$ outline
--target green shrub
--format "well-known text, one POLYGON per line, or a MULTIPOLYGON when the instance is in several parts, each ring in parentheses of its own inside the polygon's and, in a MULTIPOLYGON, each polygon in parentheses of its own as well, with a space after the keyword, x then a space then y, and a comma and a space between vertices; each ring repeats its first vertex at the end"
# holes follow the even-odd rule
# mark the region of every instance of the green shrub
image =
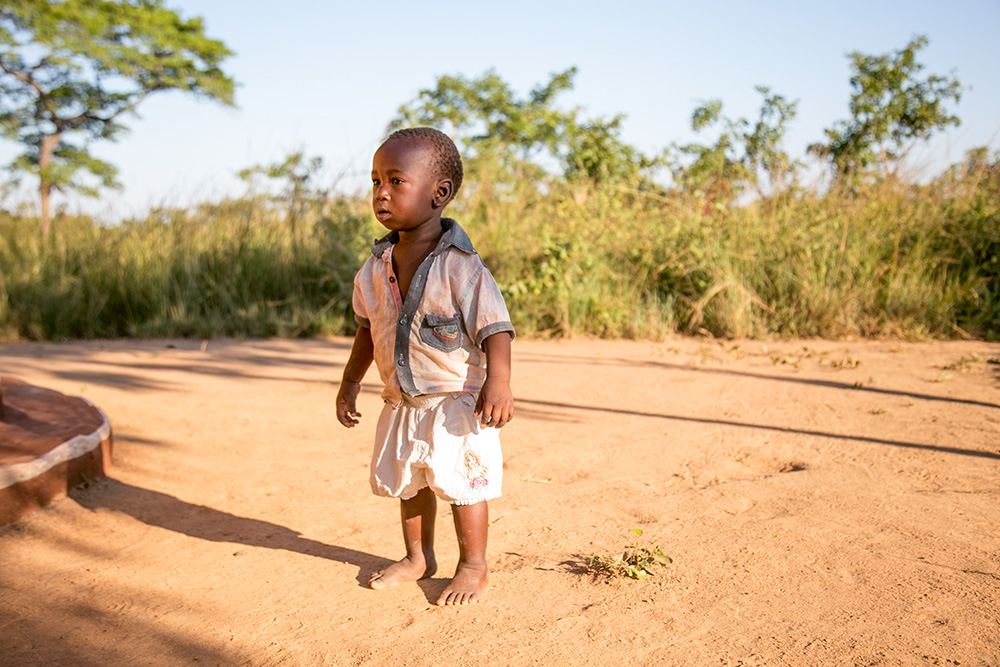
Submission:
MULTIPOLYGON (((557 180, 543 185, 522 182, 502 191, 470 191, 448 210, 467 230, 504 291, 515 325, 522 335, 660 338, 675 333, 706 333, 716 337, 871 336, 1000 338, 1000 175, 995 164, 986 162, 953 172, 924 187, 887 180, 854 192, 794 192, 740 206, 719 206, 695 194, 653 192, 642 184, 589 186, 557 180)), ((210 336, 314 336, 352 333, 351 279, 368 253, 372 238, 383 234, 362 198, 342 198, 313 207, 294 227, 269 202, 242 198, 184 210, 152 210, 145 218, 105 227, 86 217, 58 217, 51 237, 42 245, 34 218, 0 212, 0 337, 40 340, 113 337, 210 336)))

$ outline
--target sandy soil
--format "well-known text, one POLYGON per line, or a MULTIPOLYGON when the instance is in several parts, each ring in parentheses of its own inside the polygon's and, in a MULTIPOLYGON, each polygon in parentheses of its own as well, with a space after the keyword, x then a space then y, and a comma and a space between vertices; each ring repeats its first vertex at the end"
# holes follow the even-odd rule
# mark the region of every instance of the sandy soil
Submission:
POLYGON ((442 571, 431 580, 375 592, 363 585, 371 572, 402 555, 397 503, 370 495, 366 469, 380 403, 374 371, 364 385, 361 426, 350 431, 336 424, 332 405, 350 340, 318 341, 152 341, 0 346, 2 372, 96 402, 110 417, 117 441, 113 475, 0 532, 0 664, 7 665, 772 665, 1000 665, 1000 364, 1000 345, 981 343, 824 342, 738 343, 683 339, 659 343, 517 340, 514 345, 515 420, 505 429, 505 496, 491 504, 491 589, 482 603, 458 609, 432 606, 458 556, 448 510, 439 507, 438 540, 442 571), (647 581, 593 577, 587 570, 588 555, 620 552, 634 527, 659 543, 675 563, 647 581))

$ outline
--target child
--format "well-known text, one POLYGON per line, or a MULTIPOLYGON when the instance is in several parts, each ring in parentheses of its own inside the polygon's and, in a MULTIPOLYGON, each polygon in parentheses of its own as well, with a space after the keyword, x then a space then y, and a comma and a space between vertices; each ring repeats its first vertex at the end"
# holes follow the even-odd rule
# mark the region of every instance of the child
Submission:
POLYGON ((358 424, 356 401, 362 378, 374 359, 385 387, 371 468, 371 483, 374 494, 400 498, 406 557, 372 576, 368 584, 374 589, 433 576, 437 568, 433 547, 437 495, 451 505, 461 555, 454 577, 436 601, 440 606, 477 602, 488 586, 486 555, 489 500, 501 495, 502 467, 499 431, 513 416, 513 400, 510 388, 510 342, 515 333, 499 289, 459 224, 441 215, 456 193, 463 178, 462 161, 452 140, 432 128, 411 128, 394 132, 374 154, 372 173, 372 205, 376 218, 391 232, 373 245, 372 253, 355 278, 353 304, 359 327, 336 400, 337 418, 346 428, 358 424))

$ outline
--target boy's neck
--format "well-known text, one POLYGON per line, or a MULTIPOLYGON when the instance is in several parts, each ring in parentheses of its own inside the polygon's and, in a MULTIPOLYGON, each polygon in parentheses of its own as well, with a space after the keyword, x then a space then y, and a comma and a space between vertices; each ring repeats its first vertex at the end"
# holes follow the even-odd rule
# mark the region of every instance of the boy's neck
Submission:
POLYGON ((436 245, 442 236, 444 231, 441 222, 441 215, 439 214, 422 223, 417 227, 411 230, 398 232, 398 240, 397 245, 405 246, 436 245))
POLYGON ((393 270, 397 278, 397 286, 403 299, 407 298, 410 283, 418 267, 435 249, 443 233, 440 215, 423 222, 416 228, 406 231, 398 231, 398 240, 393 248, 392 259, 393 270))

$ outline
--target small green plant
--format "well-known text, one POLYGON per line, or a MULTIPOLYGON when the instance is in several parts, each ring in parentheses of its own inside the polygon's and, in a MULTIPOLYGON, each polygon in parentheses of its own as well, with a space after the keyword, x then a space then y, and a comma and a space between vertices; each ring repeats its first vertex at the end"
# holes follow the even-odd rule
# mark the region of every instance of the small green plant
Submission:
POLYGON ((854 369, 861 365, 861 361, 851 356, 847 356, 842 360, 832 360, 828 363, 832 368, 839 369, 854 369))
POLYGON ((943 366, 943 370, 948 371, 954 370, 963 373, 970 373, 972 364, 977 363, 997 364, 1000 363, 1000 358, 988 358, 976 353, 971 353, 969 357, 963 356, 956 362, 943 366))
POLYGON ((970 367, 971 363, 980 361, 983 359, 977 355, 973 355, 971 358, 963 356, 956 362, 946 365, 942 367, 945 371, 954 370, 962 373, 966 373, 970 372, 970 367))
POLYGON ((630 530, 636 535, 620 555, 591 555, 588 564, 588 569, 595 574, 611 576, 622 576, 634 579, 644 579, 655 573, 655 566, 665 567, 674 561, 664 553, 654 539, 650 541, 650 548, 640 546, 638 538, 643 535, 643 530, 636 528, 630 530))

